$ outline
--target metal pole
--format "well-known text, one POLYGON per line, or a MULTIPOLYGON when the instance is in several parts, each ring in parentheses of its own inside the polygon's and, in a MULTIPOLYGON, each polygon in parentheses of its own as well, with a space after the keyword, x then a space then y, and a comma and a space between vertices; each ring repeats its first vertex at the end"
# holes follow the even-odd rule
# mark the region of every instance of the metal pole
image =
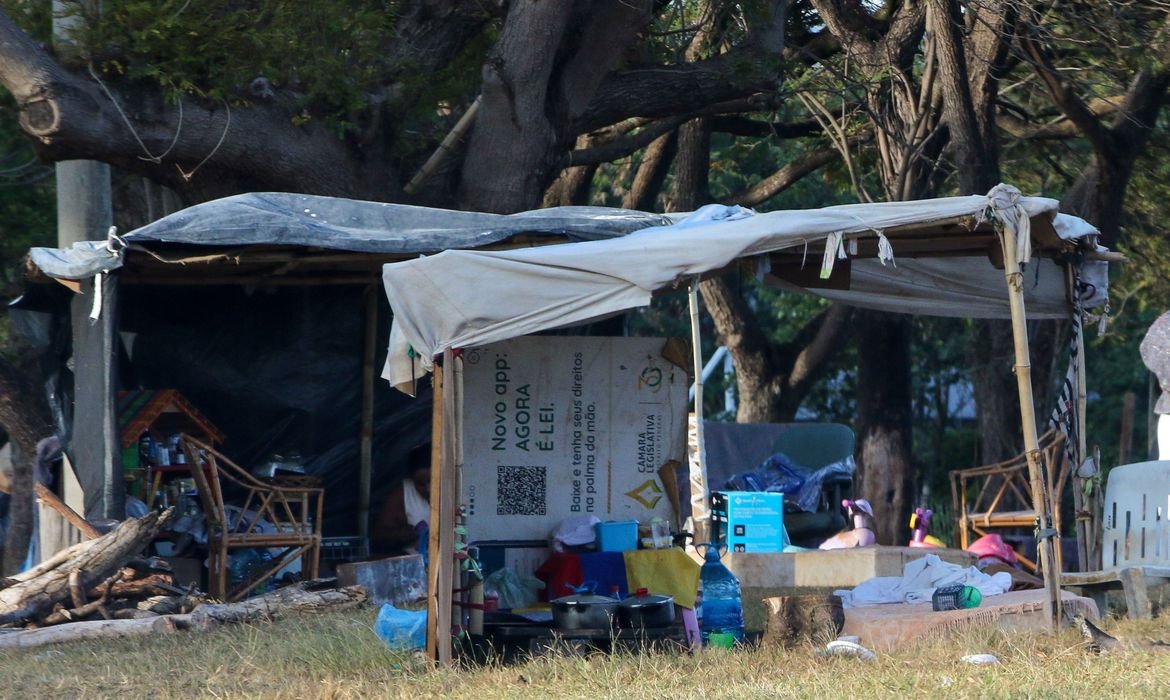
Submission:
POLYGON ((696 472, 691 474, 691 496, 692 516, 696 537, 706 529, 706 533, 710 537, 709 526, 710 515, 703 423, 703 369, 699 315, 698 278, 692 284, 689 291, 689 303, 691 330, 691 338, 695 376, 694 413, 696 424, 696 472))

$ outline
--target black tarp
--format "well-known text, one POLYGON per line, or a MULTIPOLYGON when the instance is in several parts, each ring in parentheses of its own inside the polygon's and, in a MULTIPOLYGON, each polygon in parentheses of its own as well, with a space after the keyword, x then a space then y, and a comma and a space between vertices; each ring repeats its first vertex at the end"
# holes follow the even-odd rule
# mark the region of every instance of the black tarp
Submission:
MULTIPOLYGON (((307 473, 321 476, 326 492, 324 530, 327 537, 357 533, 365 315, 364 288, 357 286, 294 287, 253 289, 231 286, 126 286, 121 292, 121 340, 128 351, 119 372, 121 388, 176 388, 227 436, 222 451, 247 469, 258 467, 276 453, 286 458, 298 451, 303 458, 307 473)), ((384 494, 401 475, 406 452, 430 438, 431 405, 428 386, 421 386, 419 398, 409 398, 375 378, 372 497, 373 517, 384 494)), ((376 370, 384 358, 390 309, 380 293, 376 370)))

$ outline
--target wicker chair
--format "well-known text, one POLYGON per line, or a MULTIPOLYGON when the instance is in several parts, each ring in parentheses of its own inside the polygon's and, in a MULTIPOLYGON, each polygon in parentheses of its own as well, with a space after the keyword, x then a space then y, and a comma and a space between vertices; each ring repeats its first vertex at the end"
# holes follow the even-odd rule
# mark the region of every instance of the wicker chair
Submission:
MULTIPOLYGON (((988 534, 995 530, 1035 529, 1037 515, 1033 505, 1031 484, 1026 456, 1022 454, 999 463, 952 471, 950 473, 957 534, 962 549, 966 549, 974 538, 988 534)), ((1064 447, 1064 434, 1055 430, 1050 430, 1038 439, 1042 473, 1049 500, 1047 505, 1054 529, 1061 532, 1061 498, 1069 473, 1064 447)), ((1026 556, 1018 555, 1021 561, 1033 571, 1037 571, 1037 564, 1026 556)))
POLYGON ((309 579, 318 577, 321 537, 323 488, 277 485, 258 479, 206 443, 187 435, 181 435, 180 442, 199 492, 207 524, 208 546, 208 585, 211 596, 230 602, 241 599, 270 577, 299 557, 303 572, 309 579), (232 589, 228 590, 230 551, 251 548, 266 549, 279 548, 281 553, 258 567, 232 589), (231 493, 242 493, 240 515, 229 512, 224 499, 225 488, 231 493))

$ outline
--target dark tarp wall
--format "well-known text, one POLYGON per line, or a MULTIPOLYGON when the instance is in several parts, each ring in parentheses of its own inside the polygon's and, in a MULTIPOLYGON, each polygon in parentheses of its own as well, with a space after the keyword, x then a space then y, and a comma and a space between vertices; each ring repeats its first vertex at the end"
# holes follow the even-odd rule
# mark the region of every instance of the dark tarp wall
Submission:
MULTIPOLYGON (((296 450, 302 455, 307 473, 321 476, 326 492, 323 532, 327 536, 352 535, 358 531, 362 370, 366 307, 361 286, 315 286, 248 289, 234 286, 122 286, 121 332, 128 357, 120 369, 122 387, 177 388, 227 436, 222 451, 248 470, 267 462, 274 453, 287 457, 296 450)), ((371 518, 375 518, 385 493, 404 474, 405 454, 413 447, 430 439, 431 405, 428 386, 420 386, 420 398, 408 398, 376 376, 375 383, 371 518)), ((380 291, 375 375, 379 374, 385 357, 390 310, 380 291)))

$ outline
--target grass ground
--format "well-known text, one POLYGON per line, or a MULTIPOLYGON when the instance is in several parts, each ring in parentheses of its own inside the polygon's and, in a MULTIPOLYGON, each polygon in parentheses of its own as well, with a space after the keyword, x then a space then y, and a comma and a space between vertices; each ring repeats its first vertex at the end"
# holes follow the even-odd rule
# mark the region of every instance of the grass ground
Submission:
MULTIPOLYGON (((377 611, 367 607, 354 611, 288 618, 270 624, 229 626, 210 632, 0 652, 0 696, 16 698, 406 698, 474 698, 478 700, 518 697, 587 698, 912 698, 1170 698, 1170 653, 1153 650, 1126 650, 1102 657, 1085 653, 1075 630, 1065 629, 1056 635, 1005 635, 993 629, 976 630, 950 640, 925 642, 912 649, 880 655, 876 662, 819 657, 811 646, 787 650, 772 648, 738 651, 707 650, 697 655, 655 653, 543 658, 516 665, 432 671, 414 655, 390 650, 371 632, 377 611), (972 666, 959 660, 969 653, 993 653, 1002 661, 996 666, 972 666)), ((1142 622, 1119 621, 1103 623, 1116 635, 1134 640, 1170 637, 1165 620, 1142 622)))

